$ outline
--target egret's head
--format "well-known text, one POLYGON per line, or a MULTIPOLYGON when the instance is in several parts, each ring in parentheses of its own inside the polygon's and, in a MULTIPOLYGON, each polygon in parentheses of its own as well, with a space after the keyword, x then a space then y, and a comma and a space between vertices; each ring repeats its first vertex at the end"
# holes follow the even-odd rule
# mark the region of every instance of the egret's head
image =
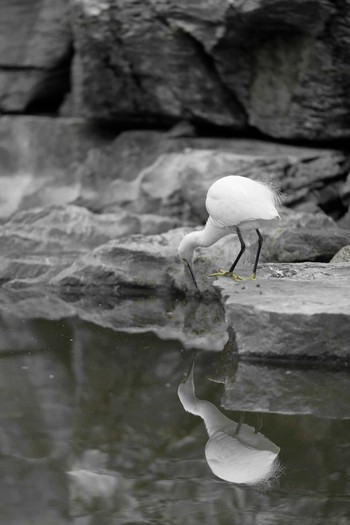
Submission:
POLYGON ((196 232, 191 232, 184 237, 180 243, 178 249, 178 253, 185 265, 188 269, 195 285, 198 290, 198 286, 194 276, 193 261, 194 251, 197 245, 196 240, 196 232))

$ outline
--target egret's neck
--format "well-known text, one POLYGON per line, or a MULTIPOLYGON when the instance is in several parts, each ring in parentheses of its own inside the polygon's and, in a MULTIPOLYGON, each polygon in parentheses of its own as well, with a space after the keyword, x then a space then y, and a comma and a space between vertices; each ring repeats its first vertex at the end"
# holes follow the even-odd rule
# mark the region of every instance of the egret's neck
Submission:
POLYGON ((190 379, 183 382, 179 385, 178 390, 178 396, 185 410, 190 413, 200 416, 200 413, 198 403, 198 399, 195 394, 193 379, 193 375, 190 379))
POLYGON ((193 259, 194 250, 198 247, 207 247, 212 245, 218 241, 222 237, 232 232, 227 228, 220 228, 214 225, 210 217, 209 217, 204 228, 199 231, 194 231, 186 235, 181 242, 178 249, 179 254, 181 258, 186 260, 191 263, 193 259))
POLYGON ((218 240, 232 232, 232 231, 227 228, 223 228, 215 226, 210 216, 209 217, 203 230, 198 232, 198 239, 199 243, 198 246, 208 247, 212 245, 218 241, 218 240))
POLYGON ((213 436, 219 431, 230 433, 234 427, 238 426, 223 414, 210 402, 206 400, 202 400, 196 397, 193 378, 193 371, 191 371, 189 377, 185 381, 181 383, 178 389, 178 396, 185 410, 191 414, 199 416, 203 419, 209 436, 213 436))

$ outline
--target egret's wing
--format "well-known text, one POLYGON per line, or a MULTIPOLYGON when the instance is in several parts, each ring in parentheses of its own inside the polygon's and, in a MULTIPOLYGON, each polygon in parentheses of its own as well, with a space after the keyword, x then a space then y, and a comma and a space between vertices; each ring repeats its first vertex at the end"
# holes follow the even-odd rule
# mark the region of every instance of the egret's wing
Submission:
POLYGON ((257 220, 269 220, 279 216, 275 204, 275 198, 274 193, 269 187, 264 184, 255 182, 241 177, 225 177, 212 185, 208 192, 206 202, 206 207, 209 214, 217 225, 223 227, 238 225, 243 222, 257 220))

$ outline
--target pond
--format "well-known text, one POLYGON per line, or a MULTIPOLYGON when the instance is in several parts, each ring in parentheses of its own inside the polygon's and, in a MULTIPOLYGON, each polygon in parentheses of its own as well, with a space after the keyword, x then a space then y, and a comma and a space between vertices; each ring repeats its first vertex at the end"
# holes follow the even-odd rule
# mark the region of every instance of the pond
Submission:
POLYGON ((0 328, 0 470, 0 523, 22 525, 74 524, 78 525, 195 524, 345 524, 350 522, 350 411, 347 388, 348 370, 290 364, 279 367, 265 363, 258 371, 253 363, 254 376, 247 374, 249 364, 242 363, 243 376, 236 371, 240 366, 235 359, 220 352, 197 352, 194 378, 198 397, 209 401, 231 420, 256 429, 280 450, 279 459, 281 466, 277 476, 269 485, 239 485, 216 477, 206 461, 205 448, 208 438, 202 419, 185 411, 178 397, 178 387, 191 366, 193 352, 174 340, 162 340, 151 333, 136 334, 120 333, 74 318, 58 321, 19 319, 8 314, 2 316, 0 328), (293 392, 293 380, 282 398, 297 399, 300 394, 300 376, 303 383, 303 408, 315 406, 312 396, 323 384, 334 385, 339 403, 327 407, 328 393, 316 416, 311 410, 295 410, 280 397, 281 414, 276 408, 276 393, 269 409, 252 391, 260 375, 266 393, 269 387, 266 378, 282 371, 286 380, 299 370, 298 392, 293 392), (233 390, 242 382, 241 390, 233 390))

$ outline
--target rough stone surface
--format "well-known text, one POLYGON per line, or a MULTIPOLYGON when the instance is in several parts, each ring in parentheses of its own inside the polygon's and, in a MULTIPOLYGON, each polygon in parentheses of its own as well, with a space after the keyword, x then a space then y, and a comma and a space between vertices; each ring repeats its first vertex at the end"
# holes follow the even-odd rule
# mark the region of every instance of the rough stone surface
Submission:
POLYGON ((266 265, 259 274, 259 281, 235 283, 227 279, 217 280, 214 285, 221 292, 225 309, 227 324, 233 328, 239 354, 246 357, 253 356, 289 357, 298 358, 307 356, 314 359, 331 358, 349 358, 350 318, 350 265, 346 263, 340 264, 305 263, 295 264, 266 265))
MULTIPOLYGON (((43 309, 42 294, 44 290, 61 297, 59 312, 72 309, 72 301, 74 314, 106 326, 133 331, 148 329, 187 341, 186 346, 217 349, 227 340, 226 326, 232 327, 235 334, 239 355, 271 355, 275 357, 348 357, 349 300, 347 290, 350 267, 345 264, 282 264, 262 263, 258 271, 258 280, 235 283, 228 278, 215 279, 207 276, 220 267, 228 268, 240 248, 236 236, 228 236, 210 248, 197 250, 194 263, 199 293, 177 255, 177 246, 189 228, 179 228, 155 235, 131 234, 129 229, 141 227, 135 217, 111 214, 97 215, 75 206, 61 208, 35 209, 18 213, 0 228, 0 238, 5 251, 0 261, 0 279, 4 290, 14 294, 24 292, 27 301, 29 293, 40 287, 40 304, 43 309), (119 238, 114 238, 124 230, 130 233, 119 238)), ((269 262, 276 238, 285 227, 288 232, 294 223, 295 240, 298 234, 304 239, 306 227, 310 224, 308 240, 319 237, 326 223, 334 236, 339 231, 325 215, 295 214, 289 211, 276 226, 271 226, 266 235, 261 259, 269 262)), ((244 277, 251 273, 256 247, 256 235, 252 231, 246 238, 247 250, 237 270, 244 277)), ((300 241, 298 257, 303 249, 309 255, 309 242, 304 245, 300 241)), ((47 305, 48 311, 52 312, 57 307, 47 305)), ((329 255, 328 246, 324 245, 325 253, 329 255)))
POLYGON ((274 242, 269 254, 271 260, 275 260, 281 262, 291 262, 318 261, 329 262, 337 252, 350 242, 350 230, 345 230, 334 228, 327 228, 320 229, 301 228, 295 229, 290 228, 282 229, 281 233, 275 237, 274 242))
POLYGON ((183 221, 192 220, 203 223, 206 219, 204 202, 207 189, 214 180, 226 173, 245 175, 254 178, 266 177, 275 181, 285 194, 285 204, 295 207, 313 203, 313 211, 321 206, 338 218, 339 204, 344 214, 350 203, 346 200, 350 159, 346 151, 292 146, 257 140, 213 138, 180 137, 167 133, 144 131, 129 131, 116 136, 111 133, 102 133, 99 127, 83 119, 60 119, 29 117, 1 117, 0 122, 0 217, 5 219, 19 209, 51 205, 78 204, 97 212, 119 212, 121 207, 134 213, 148 213, 175 217, 183 221), (327 188, 336 189, 337 194, 326 192, 327 188))
POLYGON ((165 4, 130 0, 123 2, 118 0, 111 2, 92 2, 87 3, 74 2, 73 19, 73 26, 79 73, 74 82, 74 87, 82 97, 81 106, 88 114, 108 118, 141 121, 170 121, 189 116, 197 120, 210 122, 225 126, 242 127, 245 122, 245 115, 234 94, 228 92, 221 82, 215 68, 210 62, 205 60, 201 44, 196 42, 189 33, 173 26, 163 9, 165 4))
POLYGON ((2 0, 0 8, 0 112, 19 113, 34 110, 41 112, 57 109, 69 87, 70 57, 72 53, 72 37, 70 28, 69 5, 68 0, 57 1, 53 0, 2 0))
MULTIPOLYGON (((47 261, 60 257, 62 261, 66 255, 79 254, 75 261, 75 265, 64 273, 69 282, 76 282, 77 288, 115 287, 126 286, 155 289, 159 288, 191 291, 193 287, 190 279, 183 279, 182 265, 176 252, 181 239, 191 228, 175 228, 177 220, 155 215, 138 215, 120 209, 118 213, 96 214, 81 207, 70 205, 61 207, 34 208, 16 213, 12 218, 0 227, 0 239, 3 247, 2 280, 7 281, 12 280, 14 273, 10 262, 16 259, 17 269, 21 260, 22 267, 20 274, 24 279, 25 269, 31 274, 51 266, 47 261)), ((311 255, 314 260, 327 261, 338 251, 339 247, 347 244, 349 236, 348 230, 340 230, 332 220, 324 214, 295 213, 287 209, 281 209, 281 220, 272 222, 263 228, 264 244, 261 256, 261 262, 279 261, 287 252, 290 262, 311 260, 311 255), (293 231, 294 243, 281 248, 281 238, 293 231)), ((212 247, 197 249, 195 255, 195 272, 202 290, 212 288, 206 276, 221 267, 228 268, 239 250, 239 241, 235 234, 222 239, 212 247)), ((253 231, 245 235, 246 250, 237 269, 252 267, 257 247, 257 236, 253 231)))
POLYGON ((8 258, 15 255, 23 256, 30 254, 36 254, 55 255, 59 253, 86 252, 111 240, 120 237, 137 233, 148 234, 153 234, 168 230, 177 225, 176 220, 154 215, 137 215, 121 210, 117 213, 111 214, 95 214, 84 208, 71 205, 63 207, 56 206, 43 208, 33 208, 21 211, 16 214, 0 228, 0 235, 3 251, 8 258))
POLYGON ((187 118, 199 124, 203 122, 232 128, 252 126, 268 135, 281 138, 302 138, 316 140, 348 137, 350 133, 350 112, 348 94, 350 84, 349 61, 349 30, 350 5, 348 0, 335 3, 325 0, 313 0, 290 2, 283 0, 265 0, 242 2, 200 0, 194 3, 156 0, 101 1, 96 0, 88 2, 73 1, 73 28, 76 50, 73 98, 78 110, 96 116, 122 120, 167 121, 187 118))

